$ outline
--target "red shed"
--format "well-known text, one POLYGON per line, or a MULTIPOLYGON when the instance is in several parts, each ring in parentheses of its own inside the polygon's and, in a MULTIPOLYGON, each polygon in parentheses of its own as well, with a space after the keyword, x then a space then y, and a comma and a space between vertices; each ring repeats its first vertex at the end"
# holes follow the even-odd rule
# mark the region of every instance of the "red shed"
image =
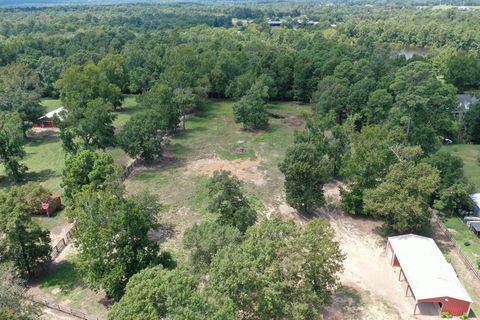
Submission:
POLYGON ((58 196, 52 196, 54 195, 50 196, 46 199, 42 201, 41 206, 39 209, 39 213, 44 214, 50 217, 50 216, 61 208, 61 198, 58 196))
POLYGON ((408 234, 388 238, 387 247, 387 256, 391 265, 400 267, 399 280, 402 275, 407 282, 407 294, 409 289, 415 299, 415 305, 414 314, 420 304, 430 304, 440 312, 448 312, 454 316, 460 316, 464 313, 469 313, 472 301, 471 298, 460 282, 453 268, 447 261, 433 239, 412 234, 408 234))
POLYGON ((61 113, 64 109, 65 108, 61 107, 50 112, 36 120, 33 125, 34 128, 55 128, 56 126, 53 120, 54 116, 58 116, 61 120, 61 113))

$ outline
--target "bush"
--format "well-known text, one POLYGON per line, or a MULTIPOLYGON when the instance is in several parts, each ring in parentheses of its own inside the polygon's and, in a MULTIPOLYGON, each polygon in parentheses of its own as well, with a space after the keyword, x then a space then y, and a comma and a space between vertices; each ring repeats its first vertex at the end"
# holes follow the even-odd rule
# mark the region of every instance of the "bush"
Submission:
POLYGON ((449 319, 453 318, 453 317, 450 312, 442 312, 441 314, 441 318, 449 319))

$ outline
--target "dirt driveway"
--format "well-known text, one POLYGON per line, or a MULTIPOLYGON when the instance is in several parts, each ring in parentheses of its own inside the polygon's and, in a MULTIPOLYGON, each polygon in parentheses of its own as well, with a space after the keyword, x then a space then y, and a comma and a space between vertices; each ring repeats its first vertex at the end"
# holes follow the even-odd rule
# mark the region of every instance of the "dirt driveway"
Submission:
POLYGON ((336 238, 347 257, 344 264, 345 270, 340 276, 342 286, 333 300, 333 304, 323 312, 323 319, 365 319, 369 320, 386 319, 438 319, 438 316, 413 315, 415 303, 411 296, 405 297, 406 284, 398 280, 398 269, 391 267, 387 260, 385 239, 377 234, 376 230, 382 223, 371 219, 353 217, 335 209, 324 208, 316 212, 318 216, 328 219, 336 232, 336 238))

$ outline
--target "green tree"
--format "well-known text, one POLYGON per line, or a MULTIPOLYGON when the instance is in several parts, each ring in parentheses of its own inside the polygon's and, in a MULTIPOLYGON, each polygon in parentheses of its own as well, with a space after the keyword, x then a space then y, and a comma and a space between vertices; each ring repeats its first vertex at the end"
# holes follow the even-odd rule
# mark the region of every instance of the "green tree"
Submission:
POLYGON ((472 88, 477 88, 480 84, 480 78, 479 74, 480 70, 480 59, 478 56, 462 53, 450 58, 446 65, 445 78, 449 83, 451 83, 461 90, 472 88))
POLYGON ((319 309, 331 301, 331 296, 339 281, 337 275, 342 269, 342 263, 345 258, 334 238, 334 233, 325 220, 313 219, 304 226, 297 226, 292 220, 284 221, 278 218, 264 220, 248 230, 244 241, 238 245, 231 245, 222 250, 215 256, 211 267, 209 289, 218 300, 226 299, 233 304, 236 312, 236 319, 314 319, 318 317, 319 309))
POLYGON ((465 128, 468 138, 470 141, 477 144, 480 143, 480 103, 476 103, 471 105, 469 109, 464 118, 465 128))
POLYGON ((88 285, 94 288, 102 288, 109 296, 118 301, 122 296, 129 278, 144 268, 161 263, 162 261, 157 243, 149 239, 148 232, 157 226, 155 216, 158 212, 150 210, 144 210, 144 204, 140 203, 134 199, 124 199, 113 194, 109 191, 97 191, 87 190, 75 194, 73 201, 67 209, 67 216, 76 223, 73 232, 75 245, 78 249, 82 268, 88 285))
POLYGON ((436 189, 440 180, 438 170, 425 163, 416 164, 408 161, 402 161, 393 165, 383 182, 374 189, 366 190, 364 194, 364 206, 366 210, 376 217, 383 218, 386 229, 390 231, 401 233, 417 231, 429 223, 431 215, 429 209, 428 202, 431 196, 436 189))
POLYGON ((11 264, 1 263, 0 266, 0 319, 9 320, 31 320, 38 319, 41 315, 41 311, 38 304, 33 303, 25 292, 25 287, 19 276, 11 264))
POLYGON ((380 124, 384 122, 387 118, 390 110, 393 105, 393 98, 391 94, 385 89, 379 89, 370 93, 366 107, 362 111, 367 123, 370 124, 380 124))
POLYGON ((44 114, 45 108, 39 104, 40 94, 39 79, 36 73, 23 64, 13 64, 0 70, 0 112, 14 112, 18 113, 21 119, 21 127, 24 134, 30 129, 35 121, 44 114))
POLYGON ((263 81, 256 81, 244 96, 234 105, 235 121, 237 123, 243 123, 244 129, 251 129, 255 130, 260 129, 266 129, 268 126, 268 116, 265 111, 265 105, 268 98, 268 88, 263 81))
POLYGON ((399 69, 395 75, 395 78, 390 87, 395 94, 395 103, 392 112, 391 120, 393 124, 398 125, 405 129, 406 135, 409 142, 413 145, 419 145, 426 153, 430 153, 436 150, 440 144, 442 135, 451 132, 452 128, 452 112, 458 103, 455 95, 456 89, 451 85, 442 83, 437 77, 432 66, 425 62, 419 61, 415 61, 399 69))
POLYGON ((134 320, 138 319, 149 320, 165 319, 180 320, 231 320, 235 319, 231 307, 218 306, 214 301, 209 300, 205 294, 198 290, 199 284, 199 280, 186 270, 182 269, 166 270, 160 266, 156 266, 141 271, 134 275, 129 281, 127 285, 125 294, 119 302, 114 305, 108 316, 108 320, 134 320))
POLYGON ((133 158, 139 158, 147 160, 151 160, 161 157, 163 152, 162 145, 164 141, 165 132, 163 128, 162 122, 156 112, 152 110, 147 110, 137 114, 130 118, 122 128, 118 135, 117 139, 119 144, 128 155, 133 158))
POLYGON ((23 275, 31 276, 39 265, 50 260, 51 249, 49 232, 41 228, 37 223, 32 220, 31 215, 41 206, 41 202, 48 193, 46 190, 32 183, 17 187, 12 187, 8 192, 0 193, 0 232, 3 236, 0 239, 0 248, 2 255, 0 258, 0 262, 11 261, 23 275))
POLYGON ((24 139, 21 124, 21 117, 16 113, 0 113, 0 162, 2 162, 5 168, 7 175, 16 180, 20 178, 27 169, 27 166, 18 162, 26 155, 23 147, 24 143, 24 139))
POLYGON ((364 126, 361 132, 354 133, 350 138, 349 152, 345 154, 342 164, 342 168, 341 172, 348 185, 347 189, 341 190, 342 198, 342 205, 345 210, 351 213, 358 214, 362 214, 366 213, 363 209, 363 193, 366 189, 375 188, 387 173, 390 166, 398 160, 390 148, 396 143, 387 129, 379 126, 364 126))
POLYGON ((464 164, 462 159, 447 152, 437 152, 422 160, 424 162, 430 165, 438 170, 440 175, 440 180, 438 188, 439 190, 445 189, 451 186, 457 182, 463 182, 465 177, 463 168, 464 164))
POLYGON ((75 194, 83 189, 88 188, 96 190, 101 190, 113 187, 116 189, 121 188, 119 184, 120 167, 115 163, 111 155, 104 153, 99 153, 89 150, 83 150, 74 155, 67 157, 62 176, 62 181, 61 185, 64 189, 64 193, 66 197, 71 199, 75 194))
POLYGON ((113 121, 116 117, 110 104, 101 99, 96 99, 88 102, 82 116, 78 121, 74 130, 75 136, 81 140, 81 144, 83 148, 100 148, 104 149, 107 147, 114 145, 114 137, 115 133, 113 125, 113 121))
POLYGON ((241 234, 237 228, 226 225, 221 225, 215 222, 202 222, 185 231, 183 239, 183 244, 186 249, 190 250, 190 260, 196 269, 202 271, 208 270, 211 262, 216 253, 223 248, 229 245, 237 245, 241 240, 241 234))
POLYGON ((175 100, 174 90, 166 84, 162 83, 158 83, 140 97, 139 107, 150 110, 156 113, 157 120, 161 129, 165 131, 175 131, 178 127, 182 113, 182 109, 180 108, 175 100))
POLYGON ((327 76, 319 82, 317 90, 314 94, 312 101, 313 101, 316 113, 324 115, 331 114, 336 119, 337 123, 342 123, 346 117, 348 110, 347 111, 349 92, 348 87, 348 83, 345 79, 341 79, 333 76, 327 76))
POLYGON ((241 190, 241 183, 237 178, 230 175, 230 172, 226 171, 216 171, 208 184, 208 190, 210 197, 210 201, 208 209, 212 212, 218 214, 218 223, 234 227, 244 233, 247 229, 249 227, 255 223, 257 214, 255 210, 251 206, 241 190))
POLYGON ((98 98, 103 99, 105 103, 109 103, 115 108, 121 106, 122 97, 120 88, 116 85, 110 82, 107 77, 105 72, 102 72, 101 68, 93 63, 89 63, 83 66, 74 65, 65 69, 60 78, 56 83, 63 104, 68 111, 68 117, 73 119, 72 122, 76 119, 81 118, 82 110, 86 107, 88 102, 98 98))
POLYGON ((317 208, 324 204, 323 185, 328 182, 332 174, 332 166, 331 161, 325 151, 325 148, 320 148, 317 144, 301 142, 295 144, 287 150, 286 156, 279 166, 280 171, 285 175, 285 185, 286 199, 288 204, 302 213, 310 213, 317 208))

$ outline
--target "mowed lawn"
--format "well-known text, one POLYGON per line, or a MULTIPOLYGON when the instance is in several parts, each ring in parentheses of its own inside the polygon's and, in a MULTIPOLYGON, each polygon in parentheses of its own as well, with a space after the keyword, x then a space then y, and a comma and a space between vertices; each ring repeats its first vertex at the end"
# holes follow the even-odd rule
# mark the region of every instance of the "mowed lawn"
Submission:
POLYGON ((476 188, 476 192, 480 192, 480 145, 464 144, 456 145, 443 146, 440 151, 445 151, 457 156, 463 159, 464 165, 465 174, 468 179, 474 183, 476 188))
MULTIPOLYGON (((65 154, 61 145, 61 141, 56 132, 52 131, 44 134, 35 134, 30 136, 27 140, 25 146, 26 155, 22 162, 29 168, 22 182, 38 182, 55 194, 61 195, 63 192, 61 185, 61 176, 65 161, 65 154)), ((127 96, 124 101, 121 111, 117 113, 117 119, 115 125, 119 126, 126 122, 135 112, 137 104, 134 96, 127 96)), ((44 227, 50 230, 67 222, 62 213, 58 213, 55 217, 51 218, 35 217, 35 219, 44 227)), ((127 165, 131 159, 119 148, 111 148, 106 151, 112 155, 116 162, 122 165, 127 165)), ((0 191, 5 190, 15 184, 6 176, 4 166, 0 166, 0 191)), ((48 112, 61 106, 61 101, 58 99, 45 99, 40 103, 47 107, 48 112)))
POLYGON ((195 223, 209 217, 207 210, 208 196, 206 189, 208 178, 215 170, 225 169, 234 172, 245 182, 245 187, 250 199, 262 215, 271 214, 281 214, 281 209, 284 202, 283 177, 277 166, 283 158, 286 150, 293 142, 294 131, 303 128, 302 114, 310 111, 310 107, 287 103, 273 103, 269 109, 286 116, 286 120, 270 118, 270 128, 264 131, 244 131, 241 124, 235 124, 232 107, 233 103, 229 101, 214 101, 205 106, 204 111, 188 117, 185 132, 181 131, 170 138, 170 145, 166 150, 166 158, 157 164, 149 165, 126 181, 127 192, 134 193, 145 190, 157 195, 164 207, 160 220, 168 231, 164 239, 166 248, 171 248, 178 257, 183 256, 181 238, 184 231, 195 223))
MULTIPOLYGON (((475 265, 480 259, 480 239, 471 231, 467 227, 459 217, 449 217, 444 219, 445 226, 449 229, 457 244, 470 259, 475 265), (470 243, 470 245, 465 245, 465 243, 470 243)), ((480 145, 463 144, 465 145, 457 145, 443 146, 441 150, 444 151, 449 152, 463 159, 466 178, 474 183, 476 192, 480 192, 480 145)))

